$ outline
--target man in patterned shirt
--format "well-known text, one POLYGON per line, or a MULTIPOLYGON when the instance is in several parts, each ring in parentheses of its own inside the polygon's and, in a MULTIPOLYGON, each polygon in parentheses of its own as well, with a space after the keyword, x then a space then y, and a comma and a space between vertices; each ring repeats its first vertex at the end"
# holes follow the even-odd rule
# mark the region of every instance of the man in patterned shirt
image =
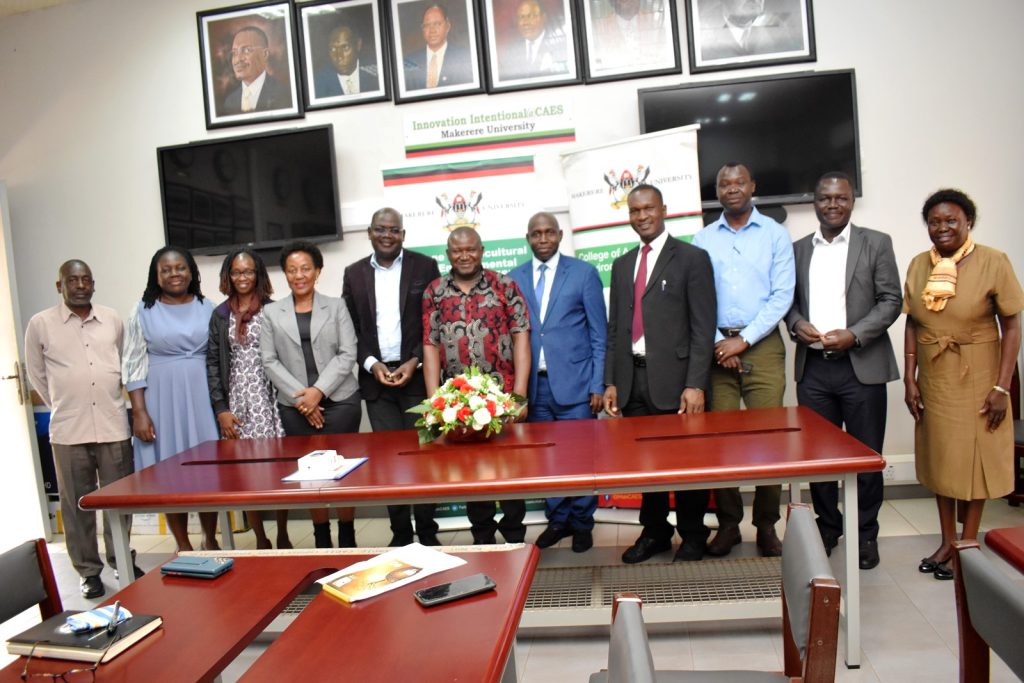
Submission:
MULTIPOLYGON (((482 267, 484 248, 479 235, 473 228, 461 227, 451 232, 447 242, 447 254, 451 267, 449 273, 432 282, 423 293, 423 368, 427 394, 432 395, 444 380, 465 372, 472 366, 500 378, 506 390, 522 396, 527 396, 531 357, 527 305, 514 281, 509 277, 482 267)), ((497 529, 508 543, 524 542, 525 534, 525 503, 521 500, 501 500, 503 515, 500 523, 495 522, 495 504, 492 500, 466 503, 474 544, 494 544, 497 529)), ((518 419, 526 419, 525 407, 518 419)))

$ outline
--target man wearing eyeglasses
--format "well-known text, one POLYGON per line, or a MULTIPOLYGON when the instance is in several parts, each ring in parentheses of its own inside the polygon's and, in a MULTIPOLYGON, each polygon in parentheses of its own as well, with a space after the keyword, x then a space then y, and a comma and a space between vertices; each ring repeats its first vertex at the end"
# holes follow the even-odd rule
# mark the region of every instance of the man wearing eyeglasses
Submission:
POLYGON ((317 72, 314 77, 315 96, 322 98, 373 92, 380 89, 378 72, 375 64, 362 62, 363 40, 353 29, 343 24, 336 27, 331 33, 328 39, 329 63, 317 72))
POLYGON ((233 115, 254 112, 262 112, 290 108, 292 104, 292 96, 289 88, 267 72, 270 52, 268 39, 266 33, 258 27, 249 26, 241 29, 235 34, 230 55, 232 69, 235 77, 239 82, 239 87, 228 93, 221 105, 221 115, 233 115))
MULTIPOLYGON (((433 258, 403 249, 404 234, 402 214, 391 208, 382 208, 373 214, 367 233, 374 253, 346 267, 343 277, 343 295, 356 331, 360 392, 365 401, 373 432, 415 428, 416 416, 405 411, 427 398, 421 363, 423 357, 422 296, 430 282, 440 277, 439 267, 433 258)), ((393 535, 390 546, 402 546, 414 541, 409 505, 389 505, 388 509, 393 535)), ((419 542, 425 545, 439 545, 434 514, 435 504, 411 505, 419 542)))

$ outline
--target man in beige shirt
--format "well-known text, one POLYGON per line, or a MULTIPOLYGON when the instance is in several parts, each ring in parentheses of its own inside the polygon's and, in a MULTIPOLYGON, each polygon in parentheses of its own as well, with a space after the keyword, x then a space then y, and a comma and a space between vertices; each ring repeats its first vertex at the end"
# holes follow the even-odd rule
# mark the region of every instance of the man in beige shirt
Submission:
MULTIPOLYGON (((67 548, 74 567, 81 577, 81 591, 85 598, 98 598, 106 592, 100 577, 103 564, 98 552, 95 513, 78 508, 78 499, 102 486, 134 472, 134 466, 127 415, 123 399, 120 368, 123 327, 117 312, 110 308, 92 304, 95 287, 89 266, 80 260, 70 260, 61 265, 56 289, 62 296, 62 302, 33 316, 27 327, 25 341, 28 377, 35 390, 51 410, 50 437, 55 462, 67 548)), ((104 512, 104 542, 108 565, 115 567, 114 548, 109 517, 104 512)), ((133 569, 137 578, 143 574, 137 565, 133 569)))

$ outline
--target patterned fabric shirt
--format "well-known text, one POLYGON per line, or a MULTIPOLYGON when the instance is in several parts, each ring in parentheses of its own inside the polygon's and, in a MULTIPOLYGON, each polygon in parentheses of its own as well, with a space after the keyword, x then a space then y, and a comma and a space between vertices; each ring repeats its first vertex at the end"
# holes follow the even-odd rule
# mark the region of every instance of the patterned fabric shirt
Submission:
POLYGON ((464 372, 475 365, 483 372, 494 375, 503 381, 505 391, 512 391, 514 383, 513 333, 529 333, 529 320, 526 303, 515 282, 510 278, 494 271, 484 269, 480 278, 468 294, 459 289, 451 273, 436 280, 425 290, 423 300, 423 314, 424 342, 440 348, 442 381, 464 372))

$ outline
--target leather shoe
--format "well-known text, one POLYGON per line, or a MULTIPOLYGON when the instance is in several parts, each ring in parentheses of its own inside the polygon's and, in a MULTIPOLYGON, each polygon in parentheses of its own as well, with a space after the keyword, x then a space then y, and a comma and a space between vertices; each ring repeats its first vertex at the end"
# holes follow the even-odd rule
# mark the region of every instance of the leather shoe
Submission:
POLYGON ((690 561, 701 561, 707 549, 707 534, 697 534, 697 535, 686 537, 673 558, 673 562, 690 561))
POLYGON ((105 594, 105 588, 99 575, 95 576, 85 577, 81 579, 80 587, 83 597, 87 599, 93 599, 101 597, 105 594))
POLYGON ((918 571, 922 573, 934 573, 939 564, 939 563, 932 560, 928 558, 921 559, 918 567, 918 571))
POLYGON ((775 531, 774 525, 770 525, 758 528, 756 540, 761 556, 766 557, 778 557, 782 555, 782 544, 775 531))
POLYGON ((535 545, 539 548, 549 548, 563 539, 574 535, 571 529, 564 527, 560 527, 552 525, 548 525, 535 541, 535 545))
POLYGON ((951 567, 949 567, 947 563, 936 563, 935 569, 933 573, 933 579, 945 581, 954 579, 954 573, 951 567))
POLYGON ((593 547, 593 538, 591 530, 583 530, 581 531, 574 531, 572 534, 572 550, 576 553, 582 553, 593 547))
POLYGON ((392 538, 387 547, 403 547, 413 542, 413 537, 412 533, 404 534, 393 534, 392 538))
POLYGON ((874 568, 879 564, 880 560, 877 543, 874 539, 861 542, 859 550, 859 566, 861 570, 869 570, 874 568))
POLYGON ((822 533, 822 540, 826 555, 826 556, 830 557, 833 550, 838 546, 839 536, 829 533, 822 533))
POLYGON ((734 546, 738 545, 742 540, 740 531, 736 526, 720 527, 712 541, 706 547, 706 554, 719 557, 728 555, 734 546))
MULTIPOLYGON (((136 565, 133 565, 133 575, 135 580, 142 578, 145 574, 143 570, 136 565)), ((115 568, 114 572, 114 576, 115 580, 119 580, 119 573, 115 568)))
POLYGON ((623 553, 622 558, 623 563, 632 564, 643 562, 649 559, 653 556, 671 549, 671 540, 659 540, 643 536, 641 536, 634 544, 623 553))
POLYGON ((433 546, 439 546, 442 544, 435 533, 419 533, 418 536, 420 544, 430 547, 433 546))

